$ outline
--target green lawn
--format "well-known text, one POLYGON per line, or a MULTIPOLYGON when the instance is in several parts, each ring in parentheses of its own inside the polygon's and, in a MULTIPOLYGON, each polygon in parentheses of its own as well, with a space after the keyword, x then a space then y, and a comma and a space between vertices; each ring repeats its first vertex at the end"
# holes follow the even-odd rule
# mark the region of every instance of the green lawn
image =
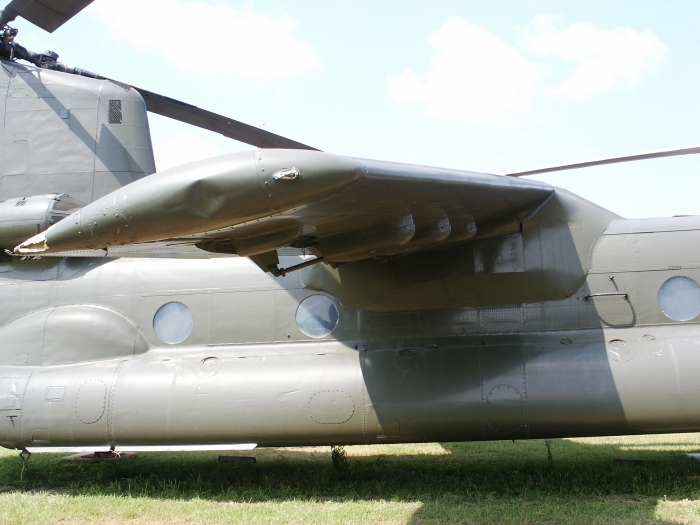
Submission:
POLYGON ((365 446, 346 447, 347 463, 334 468, 329 448, 260 449, 254 452, 257 464, 218 462, 216 453, 153 453, 122 461, 62 462, 60 454, 34 454, 20 482, 21 465, 16 452, 2 450, 0 460, 0 524, 93 523, 122 524, 161 523, 343 523, 420 524, 443 523, 604 523, 700 523, 700 464, 684 455, 687 451, 700 451, 700 435, 694 434, 559 440, 550 441, 551 461, 544 441, 365 446), (614 461, 621 458, 645 460, 640 462, 614 461))

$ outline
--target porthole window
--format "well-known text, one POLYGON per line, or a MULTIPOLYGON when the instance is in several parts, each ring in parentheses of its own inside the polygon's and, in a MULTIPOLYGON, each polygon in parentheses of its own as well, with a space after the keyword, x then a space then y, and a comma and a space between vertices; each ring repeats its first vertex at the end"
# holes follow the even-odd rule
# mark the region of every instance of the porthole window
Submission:
POLYGON ((153 320, 153 328, 155 333, 160 340, 169 344, 174 344, 182 342, 189 336, 192 331, 194 323, 193 316, 189 308, 185 305, 179 302, 169 302, 160 307, 156 313, 153 320))
POLYGON ((700 287, 694 280, 684 277, 678 276, 667 280, 660 288, 658 294, 658 302, 663 312, 670 318, 677 321, 686 321, 695 318, 700 312, 700 287))
POLYGON ((336 304, 328 297, 324 295, 313 295, 306 298, 302 301, 297 309, 296 316, 296 322, 301 332, 310 337, 317 338, 321 338, 327 336, 336 328, 339 318, 339 313, 336 304))

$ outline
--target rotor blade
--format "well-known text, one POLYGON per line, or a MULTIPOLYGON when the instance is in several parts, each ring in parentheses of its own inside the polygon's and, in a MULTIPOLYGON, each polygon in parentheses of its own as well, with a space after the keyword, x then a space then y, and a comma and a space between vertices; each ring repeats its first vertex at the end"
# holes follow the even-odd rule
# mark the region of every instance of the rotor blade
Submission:
POLYGON ((513 173, 504 175, 510 177, 515 177, 575 169, 594 166, 658 158, 665 157, 695 154, 700 153, 700 147, 689 148, 633 155, 586 162, 553 167, 513 173))
POLYGON ((90 4, 94 0, 12 0, 0 14, 0 29, 19 16, 34 24, 50 33, 54 31, 90 4))
POLYGON ((143 97, 148 111, 205 129, 219 133, 225 136, 260 148, 294 149, 317 150, 314 148, 264 130, 223 116, 177 100, 133 86, 143 97))

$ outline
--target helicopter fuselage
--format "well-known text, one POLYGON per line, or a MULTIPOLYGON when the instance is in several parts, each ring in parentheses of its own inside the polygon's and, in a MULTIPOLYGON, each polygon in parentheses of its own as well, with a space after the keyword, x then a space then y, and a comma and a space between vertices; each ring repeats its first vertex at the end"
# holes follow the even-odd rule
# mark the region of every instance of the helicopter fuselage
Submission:
POLYGON ((700 330, 695 322, 671 320, 659 303, 659 290, 674 276, 700 280, 697 249, 700 244, 700 219, 682 218, 613 222, 593 245, 584 284, 564 299, 525 303, 422 310, 388 311, 345 307, 337 297, 315 285, 314 272, 334 272, 322 265, 277 278, 263 272, 246 258, 178 259, 142 259, 48 258, 0 264, 0 300, 5 307, 0 314, 0 444, 12 448, 170 444, 254 443, 264 446, 510 439, 700 431, 700 330), (308 337, 297 324, 299 304, 310 295, 328 297, 338 308, 337 328, 323 338, 308 337), (192 330, 183 342, 165 344, 153 330, 158 310, 170 302, 185 305, 193 315, 192 330))

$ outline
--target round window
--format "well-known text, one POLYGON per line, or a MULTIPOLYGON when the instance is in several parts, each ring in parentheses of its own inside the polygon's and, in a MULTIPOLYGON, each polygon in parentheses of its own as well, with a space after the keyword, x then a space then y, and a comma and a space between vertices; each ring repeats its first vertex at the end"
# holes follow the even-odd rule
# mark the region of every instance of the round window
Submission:
POLYGON ((304 299, 300 304, 296 313, 296 322, 301 332, 310 337, 317 338, 321 338, 327 336, 336 328, 339 318, 339 313, 336 304, 328 297, 324 295, 313 295, 304 299))
POLYGON ((677 276, 667 280, 660 288, 658 294, 658 302, 663 312, 670 318, 677 321, 686 321, 695 318, 700 312, 700 287, 694 280, 684 277, 677 276))
POLYGON ((192 331, 194 323, 193 316, 189 308, 185 305, 179 302, 169 302, 160 307, 156 313, 153 320, 153 325, 154 331, 158 338, 164 342, 170 344, 174 344, 182 342, 189 336, 192 331))

